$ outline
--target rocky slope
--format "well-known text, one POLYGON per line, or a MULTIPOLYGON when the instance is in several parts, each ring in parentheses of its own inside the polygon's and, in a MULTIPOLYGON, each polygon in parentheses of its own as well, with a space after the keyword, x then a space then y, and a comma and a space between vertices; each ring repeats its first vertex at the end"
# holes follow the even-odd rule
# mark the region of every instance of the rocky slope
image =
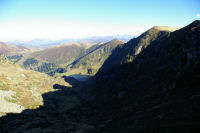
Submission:
POLYGON ((64 85, 68 85, 64 80, 60 79, 59 78, 55 79, 45 74, 42 74, 38 72, 25 70, 19 66, 9 61, 8 60, 5 55, 0 55, 0 93, 1 91, 0 98, 0 106, 1 106, 0 110, 0 114, 4 114, 13 112, 14 113, 18 113, 25 109, 30 108, 36 108, 42 105, 43 105, 42 93, 43 94, 49 92, 54 91, 53 85, 59 83, 64 85))

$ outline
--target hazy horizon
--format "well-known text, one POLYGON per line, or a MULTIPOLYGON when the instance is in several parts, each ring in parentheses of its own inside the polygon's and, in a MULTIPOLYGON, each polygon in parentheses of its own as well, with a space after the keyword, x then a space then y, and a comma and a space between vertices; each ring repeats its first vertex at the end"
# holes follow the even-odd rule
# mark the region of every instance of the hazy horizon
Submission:
POLYGON ((73 1, 57 0, 27 0, 0 0, 0 41, 22 40, 27 41, 32 40, 37 38, 42 39, 58 40, 68 38, 82 38, 94 36, 102 36, 125 35, 131 35, 136 36, 148 29, 154 26, 167 26, 180 28, 190 23, 195 20, 200 18, 200 2, 197 0, 185 0, 163 1, 156 0, 151 2, 147 1, 139 1, 125 0, 127 1, 120 0, 116 1, 112 0, 108 1, 104 0, 100 1, 94 1, 88 0, 84 1, 78 0, 73 1))

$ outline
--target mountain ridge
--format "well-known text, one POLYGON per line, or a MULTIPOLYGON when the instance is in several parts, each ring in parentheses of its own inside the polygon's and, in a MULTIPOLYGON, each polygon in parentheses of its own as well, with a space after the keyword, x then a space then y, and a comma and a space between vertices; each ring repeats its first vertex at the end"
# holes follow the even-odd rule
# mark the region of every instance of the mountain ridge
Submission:
POLYGON ((200 55, 200 44, 199 46, 200 38, 200 21, 194 21, 194 22, 183 28, 172 33, 168 36, 150 45, 130 63, 124 64, 104 75, 99 76, 94 79, 97 82, 95 88, 92 92, 93 97, 95 97, 96 101, 94 107, 96 103, 100 107, 96 110, 103 112, 98 114, 104 116, 99 124, 105 124, 105 126, 97 128, 92 132, 118 132, 116 133, 125 132, 156 132, 191 132, 198 133, 200 129, 198 121, 200 118, 198 114, 200 110, 198 105, 199 99, 199 78, 200 70, 199 72, 200 63, 199 59, 200 55), (107 123, 102 122, 111 119, 111 121, 107 123))
POLYGON ((150 42, 156 41, 170 35, 170 31, 162 28, 163 29, 156 27, 157 28, 153 27, 142 34, 139 37, 131 39, 131 40, 122 46, 117 47, 113 52, 113 53, 104 64, 99 71, 95 76, 101 75, 105 72, 110 70, 122 64, 127 63, 133 62, 133 61, 140 52, 141 52, 147 47, 152 43, 150 42))
POLYGON ((30 50, 31 49, 25 48, 27 47, 12 45, 8 45, 3 42, 0 42, 0 53, 5 54, 12 54, 26 52, 30 50))
POLYGON ((77 74, 90 75, 94 75, 99 69, 104 62, 109 56, 112 52, 118 45, 122 45, 124 42, 118 39, 114 39, 106 43, 99 45, 94 46, 94 48, 90 49, 87 53, 73 62, 67 66, 67 74, 77 74))
POLYGON ((166 26, 155 26, 153 27, 152 28, 163 31, 168 31, 173 32, 179 29, 177 28, 166 26))

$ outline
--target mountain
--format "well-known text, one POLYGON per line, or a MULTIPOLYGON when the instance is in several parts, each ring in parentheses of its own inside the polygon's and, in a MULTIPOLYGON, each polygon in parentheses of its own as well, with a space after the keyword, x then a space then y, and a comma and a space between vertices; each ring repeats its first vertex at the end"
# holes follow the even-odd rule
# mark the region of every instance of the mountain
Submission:
POLYGON ((76 59, 85 54, 86 50, 86 48, 90 47, 90 44, 84 43, 86 44, 72 43, 66 43, 68 44, 64 44, 55 46, 41 50, 21 55, 17 54, 17 55, 8 56, 8 60, 9 59, 18 64, 24 67, 24 68, 33 70, 45 73, 51 75, 51 76, 57 73, 65 72, 64 66, 68 65, 76 59))
POLYGON ((92 43, 92 44, 103 43, 109 42, 109 41, 114 39, 117 38, 120 40, 127 42, 128 41, 134 36, 132 35, 115 35, 111 36, 101 36, 91 37, 79 39, 78 42, 83 42, 81 43, 85 42, 92 43))
POLYGON ((66 44, 56 46, 51 48, 48 48, 44 50, 33 53, 32 56, 41 60, 42 60, 55 63, 61 64, 65 63, 67 64, 71 62, 82 55, 83 53, 84 55, 84 48, 77 43, 71 43, 73 44, 68 44, 64 45, 66 44))
POLYGON ((28 69, 35 70, 37 71, 46 73, 52 76, 56 73, 63 73, 68 75, 75 74, 94 75, 98 70, 106 59, 111 53, 114 48, 120 44, 121 44, 125 43, 119 40, 115 39, 107 43, 101 43, 93 45, 88 43, 70 43, 59 45, 53 47, 38 51, 25 55, 22 57, 18 55, 7 57, 12 60, 13 60, 24 67, 28 69))
POLYGON ((61 44, 66 43, 73 42, 76 40, 72 39, 66 39, 58 41, 55 41, 47 39, 34 39, 29 41, 25 41, 15 40, 6 42, 7 44, 14 45, 25 46, 31 48, 38 48, 36 49, 41 48, 47 48, 47 47, 61 44))
POLYGON ((200 73, 199 69, 200 65, 200 44, 199 46, 200 38, 200 21, 194 21, 193 23, 179 30, 173 32, 162 38, 157 41, 153 41, 141 52, 136 57, 133 62, 123 64, 95 78, 96 85, 92 93, 93 98, 88 106, 88 110, 84 110, 85 113, 91 109, 95 111, 88 112, 87 116, 95 121, 99 121, 97 128, 90 132, 105 132, 125 133, 134 132, 146 132, 150 133, 157 132, 191 132, 196 133, 200 131, 199 124, 200 117, 199 114, 200 108, 198 104, 200 101, 199 91, 200 85, 200 73), (96 112, 94 115, 90 117, 91 112, 96 112), (97 118, 94 116, 100 116, 97 118))
POLYGON ((124 44, 124 42, 117 39, 115 39, 103 44, 99 44, 93 45, 92 47, 88 48, 86 54, 83 56, 79 58, 73 62, 69 65, 67 67, 67 73, 65 73, 69 75, 74 74, 89 75, 93 75, 97 72, 104 62, 111 54, 114 49, 118 46, 124 44))
POLYGON ((29 49, 25 47, 22 46, 8 45, 2 42, 0 42, 0 53, 5 54, 9 54, 20 53, 29 51, 29 49))
MULTIPOLYGON (((200 100, 200 76, 200 59, 200 21, 195 21, 184 28, 171 32, 161 33, 161 36, 157 36, 147 45, 141 45, 145 48, 138 53, 131 62, 125 62, 112 69, 103 72, 103 74, 96 76, 87 82, 79 82, 69 76, 63 78, 71 84, 71 88, 59 85, 54 86, 58 89, 56 92, 49 92, 42 95, 44 102, 44 106, 34 110, 26 110, 19 114, 9 114, 0 119, 0 133, 7 133, 32 132, 42 133, 57 132, 64 132, 73 133, 77 132, 84 133, 128 133, 132 132, 141 133, 173 133, 177 132, 186 133, 199 133, 200 129, 199 116, 200 108, 199 104, 200 100)), ((111 57, 113 53, 106 59, 112 61, 111 57)), ((127 43, 119 47, 126 47, 127 43)), ((134 51, 134 46, 131 47, 134 51)))
POLYGON ((111 70, 114 67, 116 67, 124 63, 132 62, 140 52, 141 52, 147 47, 154 42, 161 40, 161 39, 166 37, 169 36, 170 32, 173 31, 178 30, 175 28, 161 26, 163 27, 156 26, 158 27, 154 27, 142 34, 138 37, 130 40, 130 41, 123 45, 118 46, 112 53, 112 55, 106 61, 101 68, 96 76, 100 75, 107 71, 111 70))
POLYGON ((65 81, 59 78, 53 78, 45 74, 40 73, 34 71, 26 70, 15 64, 9 61, 6 57, 6 56, 1 54, 0 57, 0 107, 1 105, 0 111, 0 115, 4 115, 8 113, 19 113, 26 109, 33 109, 43 105, 43 103, 42 94, 53 91, 55 91, 53 87, 54 84, 59 84, 68 85, 70 84, 65 83, 65 81))
MULTIPOLYGON (((108 55, 106 53, 102 60, 99 60, 97 65, 93 67, 90 67, 92 63, 92 61, 89 67, 89 65, 85 65, 83 69, 80 68, 77 72, 77 67, 81 66, 79 65, 81 64, 75 65, 74 64, 80 59, 98 48, 103 44, 105 44, 100 41, 105 41, 106 39, 105 40, 106 37, 93 37, 85 39, 81 39, 80 43, 75 42, 71 43, 66 43, 50 47, 49 48, 49 44, 48 40, 38 39, 34 40, 26 45, 31 44, 37 46, 41 43, 46 43, 46 45, 42 45, 43 48, 43 50, 40 50, 40 48, 31 48, 32 51, 28 53, 24 54, 15 54, 7 57, 9 59, 14 62, 19 64, 25 68, 41 72, 48 74, 52 76, 56 73, 65 73, 68 69, 68 74, 77 74, 81 73, 84 74, 88 74, 88 69, 90 74, 90 75, 94 75, 103 63, 105 59, 108 55), (96 42, 100 42, 96 44, 92 44, 96 42), (47 46, 47 48, 44 48, 43 46, 47 46), (72 68, 68 67, 72 65, 72 68), (91 42, 92 43, 87 43, 87 42, 91 42), (67 69, 64 68, 67 66, 67 69)), ((59 43, 67 41, 65 40, 59 42, 59 43)), ((81 59, 82 63, 84 59, 87 59, 85 58, 81 59)), ((109 39, 110 37, 106 38, 109 39)), ((8 42, 11 43, 13 42, 8 42)), ((53 44, 54 45, 57 43, 53 44)), ((103 55, 104 51, 102 54, 103 55)))

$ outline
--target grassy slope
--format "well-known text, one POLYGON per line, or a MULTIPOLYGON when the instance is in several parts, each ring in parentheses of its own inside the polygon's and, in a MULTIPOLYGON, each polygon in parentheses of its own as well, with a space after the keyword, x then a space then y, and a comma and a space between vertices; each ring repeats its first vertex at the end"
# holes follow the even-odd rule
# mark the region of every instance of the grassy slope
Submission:
POLYGON ((67 75, 74 74, 91 75, 97 74, 96 73, 102 65, 106 59, 110 56, 112 52, 118 45, 122 45, 124 42, 117 39, 115 39, 107 43, 100 45, 96 45, 90 48, 88 53, 82 57, 78 59, 73 62, 71 63, 73 64, 68 65, 67 70, 67 75))
POLYGON ((54 47, 45 49, 45 50, 37 52, 32 54, 33 57, 46 61, 50 62, 60 65, 64 64, 63 65, 71 63, 72 61, 84 54, 85 51, 83 47, 78 44, 70 44, 66 45, 61 45, 54 47))
POLYGON ((0 90, 7 91, 11 91, 16 92, 16 94, 12 100, 9 101, 15 103, 16 103, 24 107, 25 108, 34 108, 44 104, 41 95, 45 93, 50 91, 54 91, 53 89, 53 85, 57 83, 61 84, 68 85, 64 80, 58 78, 56 79, 49 76, 48 75, 33 71, 29 70, 25 70, 16 64, 14 64, 10 62, 2 56, 1 55, 0 68, 0 90))
MULTIPOLYGON (((20 60, 17 60, 17 64, 19 64, 25 68, 45 73, 50 75, 54 75, 54 73, 59 72, 61 68, 63 71, 64 69, 64 67, 72 62, 76 59, 83 55, 87 52, 86 49, 91 44, 81 44, 73 43, 71 44, 65 44, 56 46, 39 51, 27 53, 22 56, 20 60), (31 64, 30 59, 33 60, 35 60, 39 63, 31 64), (28 62, 30 63, 27 63, 28 62)), ((13 58, 12 56, 9 58, 13 58)))
POLYGON ((30 51, 31 50, 27 48, 22 46, 8 45, 2 42, 0 42, 0 52, 1 54, 5 54, 9 55, 12 54, 10 55, 17 53, 21 53, 30 51))

